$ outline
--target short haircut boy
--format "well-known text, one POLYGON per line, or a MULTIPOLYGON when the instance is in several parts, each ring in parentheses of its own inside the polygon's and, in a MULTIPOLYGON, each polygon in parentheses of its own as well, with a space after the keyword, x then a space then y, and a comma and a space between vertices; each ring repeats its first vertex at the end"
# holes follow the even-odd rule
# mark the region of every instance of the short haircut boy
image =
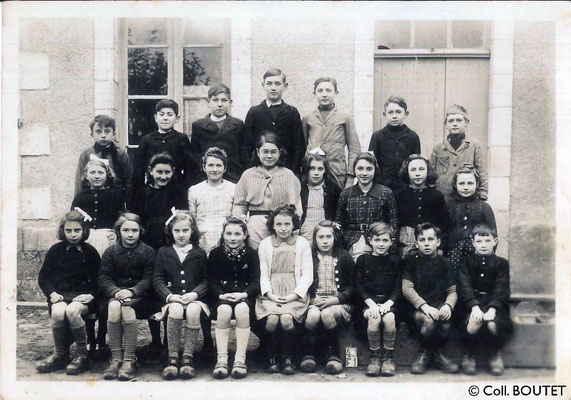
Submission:
POLYGON ((463 115, 464 118, 466 122, 470 122, 467 116, 467 111, 463 106, 456 104, 454 104, 446 109, 444 123, 446 124, 447 119, 449 115, 454 114, 458 114, 463 115))
POLYGON ((60 240, 66 240, 64 229, 65 224, 68 222, 78 222, 81 226, 83 230, 82 235, 82 241, 89 239, 90 230, 87 225, 82 214, 78 210, 73 210, 66 213, 61 219, 58 226, 57 239, 60 240))
POLYGON ((178 117, 179 113, 179 107, 177 103, 173 100, 169 99, 163 99, 158 102, 155 107, 155 114, 161 111, 162 109, 169 108, 173 110, 178 117))
POLYGON ((314 94, 317 87, 320 83, 326 82, 331 83, 334 87, 336 93, 338 91, 337 86, 337 82, 335 78, 329 77, 319 77, 314 83, 314 94))
POLYGON ((405 113, 407 110, 407 104, 405 100, 401 97, 392 95, 385 101, 383 108, 385 111, 387 107, 390 103, 398 104, 397 105, 404 109, 405 113))
POLYGON ((91 132, 93 132, 93 129, 96 123, 97 124, 102 128, 111 127, 114 133, 116 130, 116 124, 115 120, 111 117, 103 114, 96 115, 89 125, 91 132))
POLYGON ((419 235, 420 236, 423 232, 428 230, 433 229, 436 235, 437 239, 441 239, 442 235, 442 232, 440 228, 434 224, 429 222, 424 222, 426 223, 419 224, 415 229, 415 237, 417 240, 419 235))
POLYGON ((390 225, 385 222, 381 221, 370 224, 369 229, 367 233, 368 238, 370 239, 374 236, 380 236, 385 234, 389 234, 390 238, 393 239, 395 235, 395 233, 394 229, 390 225))
POLYGON ((265 81, 266 78, 276 76, 281 76, 284 84, 286 83, 286 76, 280 69, 274 68, 270 68, 264 73, 263 77, 263 81, 265 81))
POLYGON ((486 236, 484 237, 490 236, 497 240, 498 237, 497 230, 484 223, 483 223, 476 225, 472 231, 472 237, 475 237, 476 235, 481 236, 486 236))
POLYGON ((208 91, 208 97, 209 99, 222 93, 227 94, 228 98, 231 99, 231 93, 230 88, 229 88, 225 85, 221 83, 209 87, 211 88, 208 91))

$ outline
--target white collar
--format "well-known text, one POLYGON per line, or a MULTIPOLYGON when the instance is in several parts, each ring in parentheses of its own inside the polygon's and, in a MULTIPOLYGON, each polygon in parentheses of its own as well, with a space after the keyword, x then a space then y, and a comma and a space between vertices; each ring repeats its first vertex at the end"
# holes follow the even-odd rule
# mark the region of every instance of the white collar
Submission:
POLYGON ((270 108, 272 106, 277 106, 282 104, 283 103, 283 99, 280 99, 280 101, 276 103, 271 103, 267 98, 265 101, 268 108, 270 108))
POLYGON ((217 117, 212 114, 210 114, 210 119, 214 122, 219 122, 225 120, 227 118, 227 114, 221 117, 217 117))

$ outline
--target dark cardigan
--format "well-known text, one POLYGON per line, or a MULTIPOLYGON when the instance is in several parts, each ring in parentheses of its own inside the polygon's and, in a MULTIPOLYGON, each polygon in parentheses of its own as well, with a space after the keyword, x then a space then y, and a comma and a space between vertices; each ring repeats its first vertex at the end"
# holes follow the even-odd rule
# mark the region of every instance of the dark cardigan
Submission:
POLYGON ((76 207, 80 208, 88 214, 93 220, 88 222, 88 226, 93 229, 97 229, 104 228, 111 229, 118 218, 125 209, 121 187, 112 186, 101 190, 95 189, 85 189, 75 196, 72 202, 71 211, 76 207))
POLYGON ((394 254, 389 254, 382 256, 375 256, 371 254, 363 254, 357 259, 356 268, 355 289, 362 301, 371 298, 374 302, 380 304, 392 299, 396 307, 402 296, 401 284, 403 264, 402 258, 394 254))
POLYGON ((410 255, 405 259, 405 264, 403 272, 403 280, 407 280, 413 283, 415 292, 429 305, 438 308, 446 301, 448 294, 448 288, 455 286, 456 282, 454 268, 449 260, 441 256, 427 257, 420 254, 410 255))
POLYGON ((38 280, 38 284, 40 288, 49 301, 50 295, 53 291, 63 296, 65 301, 70 301, 79 294, 91 294, 95 297, 98 292, 97 277, 101 259, 96 249, 88 243, 82 242, 80 245, 82 251, 79 251, 73 246, 67 251, 68 244, 65 240, 52 246, 47 253, 39 273, 38 280))
POLYGON ((129 289, 133 294, 133 298, 143 297, 149 295, 152 285, 152 278, 155 256, 155 251, 149 246, 140 241, 135 248, 125 248, 121 245, 120 239, 114 245, 105 250, 102 259, 98 279, 99 285, 104 296, 108 298, 113 298, 117 292, 125 288, 129 289))
MULTIPOLYGON (((341 192, 341 188, 340 188, 328 178, 326 177, 324 184, 324 203, 325 219, 332 221, 335 219, 336 214, 337 206, 341 192)), ((301 220, 302 224, 305 221, 308 203, 309 191, 308 183, 305 181, 301 183, 301 193, 300 193, 303 211, 301 220)))
POLYGON ((492 229, 496 229, 496 224, 494 214, 490 205, 486 202, 480 199, 475 195, 469 198, 464 198, 455 193, 448 203, 448 208, 450 224, 450 229, 448 233, 447 244, 448 249, 453 248, 455 244, 465 239, 471 238, 473 228, 480 223, 488 224, 492 229))
POLYGON ((153 286, 157 294, 162 301, 166 303, 167 296, 171 294, 177 294, 181 295, 186 293, 195 292, 198 294, 198 300, 203 300, 207 293, 207 275, 206 271, 207 263, 206 253, 197 246, 193 246, 182 263, 181 263, 177 254, 172 246, 163 246, 157 253, 153 274, 153 286))
MULTIPOLYGON (((352 258, 348 252, 336 246, 332 251, 332 257, 338 261, 335 267, 335 274, 336 286, 338 293, 337 297, 341 305, 349 302, 353 294, 354 278, 354 263, 352 258)), ((314 280, 308 291, 310 298, 315 298, 317 289, 319 284, 319 276, 318 272, 319 264, 319 258, 316 250, 312 250, 313 260, 313 274, 314 280)))
POLYGON ((374 132, 371 138, 368 150, 373 151, 378 162, 380 170, 376 177, 376 182, 380 183, 394 190, 407 186, 398 178, 398 174, 403 162, 412 154, 421 154, 420 140, 418 134, 404 124, 399 127, 384 126, 381 130, 374 132))
POLYGON ((247 245, 244 256, 240 261, 234 262, 228 259, 224 251, 224 246, 222 245, 212 250, 209 255, 207 272, 209 293, 213 301, 218 301, 220 295, 227 293, 238 292, 246 292, 249 298, 255 298, 260 292, 260 283, 259 285, 260 271, 258 253, 247 245))
MULTIPOLYGON (((248 164, 251 156, 248 152, 248 149, 244 142, 244 124, 242 120, 233 117, 227 114, 224 124, 220 130, 215 122, 211 121, 210 114, 203 118, 192 122, 191 150, 195 159, 199 162, 208 148, 213 147, 218 147, 225 151, 228 157, 228 163, 224 178, 233 183, 237 183, 248 164)), ((194 185, 206 179, 204 172, 197 172, 191 180, 194 185)))
POLYGON ((274 114, 268 108, 265 100, 259 104, 250 108, 245 119, 245 141, 249 154, 252 154, 258 139, 261 135, 262 131, 269 130, 275 133, 280 137, 283 147, 287 151, 286 162, 286 166, 298 176, 300 172, 306 145, 302 127, 301 118, 298 110, 294 107, 284 102, 279 106, 279 111, 274 119, 274 114))

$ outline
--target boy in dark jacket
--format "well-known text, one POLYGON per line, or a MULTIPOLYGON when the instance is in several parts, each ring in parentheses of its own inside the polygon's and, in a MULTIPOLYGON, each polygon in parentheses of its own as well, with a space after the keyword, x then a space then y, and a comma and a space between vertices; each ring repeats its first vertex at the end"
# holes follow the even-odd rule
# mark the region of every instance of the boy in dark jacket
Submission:
POLYGON ((283 156, 286 161, 286 167, 292 170, 299 178, 302 160, 305 152, 305 142, 300 115, 298 109, 282 101, 282 96, 288 85, 285 74, 280 69, 269 69, 263 76, 263 85, 267 98, 258 105, 251 107, 247 114, 245 121, 245 141, 250 155, 254 149, 255 144, 263 131, 268 130, 276 133, 279 137, 287 154, 283 156))
MULTIPOLYGON (((208 92, 208 104, 211 112, 207 116, 192 123, 191 149, 195 160, 201 160, 208 148, 217 147, 224 150, 228 157, 228 163, 224 178, 233 183, 237 183, 242 173, 247 166, 251 155, 244 141, 244 124, 242 120, 232 117, 228 112, 232 102, 230 89, 223 84, 212 85, 208 92)), ((191 178, 191 183, 196 184, 206 179, 206 175, 202 171, 191 178)))
POLYGON ((509 265, 508 261, 495 255, 494 251, 498 242, 496 229, 484 224, 479 224, 472 230, 475 254, 467 256, 458 268, 457 284, 458 296, 464 307, 465 315, 464 323, 466 352, 463 358, 462 367, 465 374, 472 375, 476 373, 476 366, 474 354, 475 347, 479 344, 485 343, 490 347, 491 355, 489 362, 490 371, 494 375, 501 375, 504 369, 500 349, 508 335, 512 332, 513 327, 509 312, 510 286, 509 265))

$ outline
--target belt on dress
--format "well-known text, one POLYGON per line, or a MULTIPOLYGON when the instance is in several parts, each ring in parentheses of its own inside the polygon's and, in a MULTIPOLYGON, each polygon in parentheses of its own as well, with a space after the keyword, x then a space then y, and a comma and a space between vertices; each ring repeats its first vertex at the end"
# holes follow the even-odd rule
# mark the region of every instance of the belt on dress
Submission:
POLYGON ((348 224, 348 229, 351 230, 357 230, 363 232, 364 232, 368 231, 369 227, 369 224, 363 223, 361 224, 348 224))
POLYGON ((261 215, 270 215, 271 213, 271 211, 261 210, 250 210, 249 213, 250 216, 261 215))

